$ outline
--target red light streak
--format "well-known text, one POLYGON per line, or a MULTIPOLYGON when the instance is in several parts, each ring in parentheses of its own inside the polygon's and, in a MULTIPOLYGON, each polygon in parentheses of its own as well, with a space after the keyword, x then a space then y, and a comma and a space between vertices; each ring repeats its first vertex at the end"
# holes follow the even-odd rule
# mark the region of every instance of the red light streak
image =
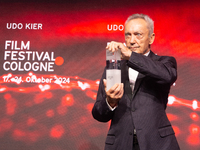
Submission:
POLYGON ((93 103, 91 103, 87 104, 88 113, 89 112, 91 112, 94 105, 93 103))
POLYGON ((65 131, 62 125, 55 125, 55 126, 51 128, 50 135, 52 138, 57 138, 58 139, 62 137, 65 131))
POLYGON ((5 132, 9 131, 13 125, 14 123, 8 118, 2 118, 0 121, 0 136, 3 136, 5 132))
POLYGON ((199 103, 200 102, 196 100, 190 101, 192 100, 187 100, 175 97, 175 96, 172 95, 168 97, 168 106, 175 105, 173 106, 179 105, 186 106, 193 109, 194 110, 200 111, 199 103))
POLYGON ((167 116, 170 121, 173 121, 178 119, 178 116, 171 114, 168 113, 167 116))
POLYGON ((96 92, 90 91, 88 91, 87 90, 86 95, 94 100, 96 100, 96 96, 97 96, 96 92))
POLYGON ((29 117, 27 121, 27 125, 30 126, 34 125, 37 121, 36 120, 36 119, 29 117))
POLYGON ((179 128, 180 127, 174 126, 173 125, 173 129, 177 137, 178 135, 179 137, 180 132, 181 132, 179 128))
POLYGON ((197 125, 193 124, 192 123, 189 127, 190 134, 187 139, 188 143, 192 145, 200 145, 200 127, 197 125))
POLYGON ((46 85, 48 84, 44 85, 41 84, 39 85, 38 86, 42 92, 50 89, 50 85, 46 85))
POLYGON ((88 132, 91 137, 96 137, 100 135, 101 135, 101 130, 99 128, 93 127, 91 128, 90 128, 88 132))
MULTIPOLYGON (((47 84, 41 83, 42 84, 37 83, 26 83, 26 80, 25 80, 27 76, 25 75, 17 75, 22 77, 22 79, 20 83, 20 85, 23 84, 31 84, 31 85, 31 88, 29 87, 24 88, 22 87, 13 88, 12 86, 8 88, 7 86, 4 86, 2 90, 0 90, 0 92, 12 91, 19 92, 23 92, 28 93, 36 91, 41 91, 54 90, 59 88, 68 90, 71 88, 77 89, 81 89, 83 91, 87 89, 97 90, 98 88, 98 83, 97 81, 93 81, 86 79, 80 78, 76 76, 74 77, 66 76, 68 77, 64 76, 57 77, 57 75, 35 75, 32 73, 28 73, 29 75, 35 78, 52 78, 56 79, 59 78, 63 78, 70 79, 70 81, 65 83, 59 82, 57 82, 54 79, 51 83, 47 84), (39 84, 38 85, 38 88, 36 85, 39 84), (35 85, 36 86, 32 86, 33 85, 35 85), (53 82, 54 80, 55 82, 53 82)), ((4 76, 1 76, 0 84, 10 85, 14 83, 18 84, 16 80, 14 80, 10 82, 4 82, 3 77, 7 77, 7 75, 2 75, 4 76)), ((9 74, 11 75, 10 78, 11 78, 16 75, 9 74)))
MULTIPOLYGON (((29 84, 31 84, 31 87, 25 87, 27 88, 21 87, 17 87, 15 88, 11 86, 12 87, 8 87, 7 85, 11 85, 14 83, 16 83, 16 81, 11 81, 13 82, 6 83, 3 81, 3 77, 5 77, 9 76, 10 78, 14 76, 10 73, 6 75, 4 75, 2 76, 0 82, 3 86, 4 85, 0 90, 1 93, 12 91, 15 92, 29 93, 33 92, 37 92, 41 91, 41 92, 53 90, 58 89, 65 89, 66 91, 70 91, 73 89, 79 89, 83 91, 87 90, 86 91, 86 95, 91 98, 94 99, 96 98, 96 92, 92 92, 94 91, 92 90, 97 91, 99 82, 99 80, 95 81, 93 81, 86 79, 81 78, 77 76, 71 77, 67 77, 65 78, 70 78, 70 82, 68 83, 59 83, 55 82, 50 84, 44 84, 38 83, 38 85, 37 87, 37 83, 24 83, 25 81, 26 76, 24 75, 17 75, 24 77, 22 78, 24 82, 21 82, 20 85, 29 84)), ((168 103, 169 106, 174 105, 181 105, 185 106, 190 107, 194 110, 195 110, 199 111, 200 109, 198 100, 193 100, 191 103, 191 100, 187 100, 178 98, 172 95, 167 99, 169 100, 168 103)), ((58 78, 57 75, 35 75, 31 72, 27 74, 30 76, 34 76, 37 78, 42 78, 40 77, 49 78, 55 77, 58 78)), ((50 96, 49 98, 53 95, 51 94, 50 93, 45 96, 50 96)), ((60 76, 63 77, 65 76, 60 76)))
POLYGON ((58 106, 57 107, 57 113, 60 115, 66 115, 67 111, 67 107, 65 106, 60 105, 58 106))
POLYGON ((181 55, 185 55, 189 57, 200 57, 199 50, 200 52, 200 43, 195 42, 185 41, 181 42, 183 41, 172 40, 170 43, 170 44, 173 48, 176 53, 178 52, 180 56, 181 55))
POLYGON ((4 87, 1 87, 0 90, 0 92, 3 92, 8 89, 4 87))
POLYGON ((55 115, 54 110, 50 109, 52 110, 48 110, 46 113, 46 116, 50 118, 51 118, 55 115))
POLYGON ((41 136, 41 132, 37 131, 28 131, 21 129, 14 129, 13 134, 12 133, 13 138, 17 141, 23 141, 32 142, 36 142, 41 136))
POLYGON ((72 106, 74 103, 74 99, 72 94, 69 94, 65 95, 62 99, 62 103, 61 101, 62 106, 72 106))
POLYGON ((90 88, 90 85, 88 83, 84 83, 80 81, 77 81, 79 87, 83 90, 88 89, 86 88, 90 88))
POLYGON ((13 132, 13 137, 17 140, 21 140, 25 138, 27 134, 25 133, 27 132, 17 129, 16 128, 13 132))
POLYGON ((9 115, 14 115, 15 114, 15 110, 17 106, 17 100, 14 99, 14 97, 13 99, 11 95, 7 93, 7 94, 4 95, 4 97, 6 101, 6 114, 9 115))
POLYGON ((192 106, 195 111, 197 108, 199 108, 200 108, 200 107, 198 107, 198 106, 198 102, 195 100, 193 100, 192 106))
POLYGON ((200 145, 200 140, 199 135, 189 135, 187 139, 187 142, 191 145, 200 145))
POLYGON ((44 93, 40 93, 35 96, 34 99, 33 99, 35 104, 39 104, 43 102, 47 99, 50 99, 52 97, 52 93, 50 92, 46 92, 44 93))
POLYGON ((195 120, 193 121, 198 121, 199 119, 199 115, 196 113, 191 113, 190 115, 191 119, 195 120))
MULTIPOLYGON (((64 93, 60 99, 59 97, 59 104, 54 107, 44 110, 42 118, 32 117, 30 113, 27 117, 25 124, 26 128, 18 127, 15 123, 10 120, 6 118, 8 123, 8 127, 6 129, 4 122, 0 121, 0 135, 4 135, 5 132, 11 131, 14 139, 19 141, 34 142, 38 140, 47 135, 55 139, 59 139, 66 135, 66 128, 69 129, 68 135, 76 137, 80 135, 83 131, 83 129, 86 129, 90 137, 95 137, 100 135, 101 128, 97 127, 93 127, 93 124, 89 125, 88 123, 90 118, 87 115, 91 114, 91 112, 99 85, 99 80, 94 81, 82 78, 75 76, 74 77, 70 76, 64 78, 70 78, 70 82, 62 83, 63 82, 41 83, 28 83, 24 82, 16 83, 16 81, 9 82, 4 82, 2 76, 0 82, 2 86, 0 92, 4 93, 4 98, 6 102, 6 115, 8 116, 15 115, 19 111, 18 107, 22 108, 19 100, 13 98, 13 93, 28 95, 34 94, 33 98, 27 100, 23 106, 24 108, 29 107, 30 108, 36 105, 41 105, 46 102, 50 100, 57 94, 53 91, 63 90, 65 94, 64 93), (66 116, 70 110, 70 107, 81 109, 85 109, 89 113, 84 116, 79 116, 81 117, 79 121, 75 120, 75 121, 70 120, 69 125, 62 123, 55 125, 50 129, 43 127, 44 132, 41 132, 38 125, 45 116, 48 119, 54 119, 58 116, 66 116), (88 97, 88 102, 83 104, 82 102, 78 103, 76 97, 73 92, 78 90, 84 93, 81 95, 88 97), (36 129, 33 131, 29 131, 28 127, 32 127, 36 129), (82 128, 79 127, 81 124, 82 128)), ((170 94, 169 99, 168 106, 171 107, 183 106, 189 108, 193 111, 199 111, 199 100, 189 100, 178 98, 170 94)), ((199 126, 191 125, 189 128, 190 135, 186 135, 186 139, 189 144, 196 145, 200 144, 198 137, 200 133, 199 126)), ((186 133, 178 126, 181 119, 180 117, 171 113, 166 114, 171 122, 172 121, 175 126, 173 125, 174 130, 177 137, 186 133)), ((65 76, 47 75, 34 74, 31 72, 26 75, 17 75, 22 77, 22 81, 25 81, 26 76, 34 76, 37 78, 45 77, 43 78, 54 78, 52 77, 61 78, 65 76)), ((196 112, 191 112, 189 117, 194 121, 199 121, 199 116, 196 112)), ((12 74, 4 75, 5 76, 10 76, 10 78, 15 77, 12 74)), ((189 126, 189 124, 186 125, 189 126)))
POLYGON ((196 135, 194 134, 198 135, 200 132, 200 127, 194 124, 191 124, 189 127, 189 129, 190 133, 196 135))

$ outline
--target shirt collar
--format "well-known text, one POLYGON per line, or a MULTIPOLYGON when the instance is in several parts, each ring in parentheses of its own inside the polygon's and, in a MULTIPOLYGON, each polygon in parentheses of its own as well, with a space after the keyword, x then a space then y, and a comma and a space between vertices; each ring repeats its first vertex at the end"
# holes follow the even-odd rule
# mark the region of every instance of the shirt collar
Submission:
POLYGON ((150 51, 149 49, 149 52, 148 52, 143 55, 148 56, 150 52, 150 51))

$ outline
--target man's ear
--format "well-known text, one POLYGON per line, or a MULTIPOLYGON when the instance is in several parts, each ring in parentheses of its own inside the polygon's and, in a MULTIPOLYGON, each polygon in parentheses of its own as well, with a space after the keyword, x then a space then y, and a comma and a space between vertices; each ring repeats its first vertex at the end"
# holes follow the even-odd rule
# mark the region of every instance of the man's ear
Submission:
POLYGON ((155 33, 152 33, 150 37, 149 44, 151 45, 154 41, 155 37, 155 33))

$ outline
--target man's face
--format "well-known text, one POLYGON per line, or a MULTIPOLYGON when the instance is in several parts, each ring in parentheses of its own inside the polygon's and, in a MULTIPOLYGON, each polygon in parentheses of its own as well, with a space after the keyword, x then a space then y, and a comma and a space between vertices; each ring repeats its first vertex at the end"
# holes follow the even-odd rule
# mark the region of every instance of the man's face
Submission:
POLYGON ((138 53, 143 54, 147 53, 150 49, 150 47, 149 45, 153 43, 155 35, 154 36, 154 32, 149 38, 149 32, 148 28, 147 23, 144 19, 143 19, 140 18, 131 20, 126 24, 125 29, 125 41, 128 48, 132 51, 138 53))

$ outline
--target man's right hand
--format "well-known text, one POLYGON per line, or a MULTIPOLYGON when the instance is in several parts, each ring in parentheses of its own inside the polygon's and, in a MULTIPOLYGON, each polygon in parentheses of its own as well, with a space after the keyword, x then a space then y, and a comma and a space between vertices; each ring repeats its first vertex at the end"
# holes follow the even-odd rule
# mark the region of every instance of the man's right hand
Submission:
POLYGON ((121 59, 125 60, 129 60, 130 57, 132 53, 132 51, 122 43, 113 41, 111 41, 110 44, 107 45, 106 49, 110 51, 110 52, 114 52, 118 50, 119 48, 121 52, 121 59))
POLYGON ((108 90, 106 89, 107 83, 106 79, 104 79, 103 82, 104 82, 104 86, 106 93, 107 96, 107 100, 110 106, 113 107, 117 106, 118 105, 118 101, 122 98, 124 92, 123 87, 124 86, 123 83, 117 83, 112 87, 108 90))

